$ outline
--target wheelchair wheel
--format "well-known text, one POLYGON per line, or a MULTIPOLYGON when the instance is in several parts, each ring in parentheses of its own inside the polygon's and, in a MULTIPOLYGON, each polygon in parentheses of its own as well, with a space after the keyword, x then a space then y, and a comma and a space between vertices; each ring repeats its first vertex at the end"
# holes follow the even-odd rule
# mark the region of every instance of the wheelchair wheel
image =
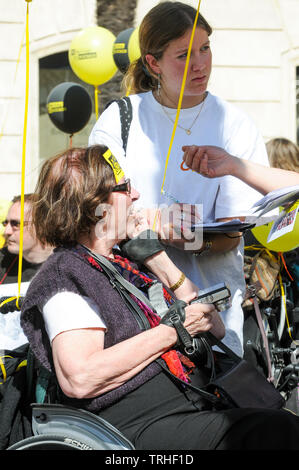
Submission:
POLYGON ((63 436, 55 435, 48 435, 39 435, 30 437, 18 442, 6 449, 9 450, 31 450, 29 451, 40 450, 94 450, 91 446, 81 441, 63 436))

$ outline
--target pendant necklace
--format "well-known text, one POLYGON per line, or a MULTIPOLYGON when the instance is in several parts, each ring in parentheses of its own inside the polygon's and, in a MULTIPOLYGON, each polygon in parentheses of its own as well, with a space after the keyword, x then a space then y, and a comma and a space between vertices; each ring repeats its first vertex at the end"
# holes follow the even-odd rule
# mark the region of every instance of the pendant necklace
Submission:
MULTIPOLYGON (((178 124, 176 125, 180 128, 185 131, 188 136, 191 135, 192 131, 191 130, 198 118, 203 108, 205 100, 205 97, 202 102, 201 106, 198 113, 189 128, 185 128, 178 124)), ((172 123, 174 124, 175 121, 173 120, 167 112, 163 105, 160 102, 161 107, 165 114, 172 123)))

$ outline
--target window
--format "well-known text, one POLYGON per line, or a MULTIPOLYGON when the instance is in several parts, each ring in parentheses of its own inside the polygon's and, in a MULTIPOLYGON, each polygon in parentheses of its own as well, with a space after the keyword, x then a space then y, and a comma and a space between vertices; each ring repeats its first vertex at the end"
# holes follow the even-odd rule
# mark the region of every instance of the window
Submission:
POLYGON ((296 120, 297 138, 297 143, 299 146, 299 66, 297 66, 296 69, 296 120))
MULTIPOLYGON (((40 124, 39 141, 39 155, 40 159, 46 159, 68 148, 70 144, 70 140, 69 135, 60 131, 50 120, 47 110, 47 97, 54 87, 64 82, 74 82, 80 84, 86 89, 90 96, 94 107, 94 87, 81 81, 73 72, 69 64, 67 51, 47 56, 39 60, 39 120, 40 124)), ((88 138, 95 121, 95 113, 93 112, 87 125, 79 132, 72 137, 72 146, 84 146, 88 144, 88 138)))

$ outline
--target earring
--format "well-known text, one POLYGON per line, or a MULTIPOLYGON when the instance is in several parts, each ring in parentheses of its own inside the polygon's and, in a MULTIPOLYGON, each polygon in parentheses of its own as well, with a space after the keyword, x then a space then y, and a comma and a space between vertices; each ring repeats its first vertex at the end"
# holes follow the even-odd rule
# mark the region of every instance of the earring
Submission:
POLYGON ((157 88, 157 93, 159 97, 160 95, 161 86, 161 82, 160 78, 161 80, 161 76, 159 73, 158 76, 157 81, 158 79, 157 88))

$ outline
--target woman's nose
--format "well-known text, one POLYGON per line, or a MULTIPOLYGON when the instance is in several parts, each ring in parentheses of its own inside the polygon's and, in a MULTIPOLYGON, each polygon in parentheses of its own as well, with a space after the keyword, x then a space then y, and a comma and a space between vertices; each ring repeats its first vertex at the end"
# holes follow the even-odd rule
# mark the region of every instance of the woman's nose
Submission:
POLYGON ((194 71, 200 71, 205 69, 206 67, 206 62, 205 57, 204 57, 199 53, 194 53, 191 59, 191 69, 194 71))
POLYGON ((205 61, 204 63, 201 59, 194 59, 191 65, 192 72, 193 71, 204 71, 206 67, 205 61))
POLYGON ((132 201, 135 201, 139 199, 140 195, 140 193, 133 187, 132 187, 130 196, 131 196, 132 201))

